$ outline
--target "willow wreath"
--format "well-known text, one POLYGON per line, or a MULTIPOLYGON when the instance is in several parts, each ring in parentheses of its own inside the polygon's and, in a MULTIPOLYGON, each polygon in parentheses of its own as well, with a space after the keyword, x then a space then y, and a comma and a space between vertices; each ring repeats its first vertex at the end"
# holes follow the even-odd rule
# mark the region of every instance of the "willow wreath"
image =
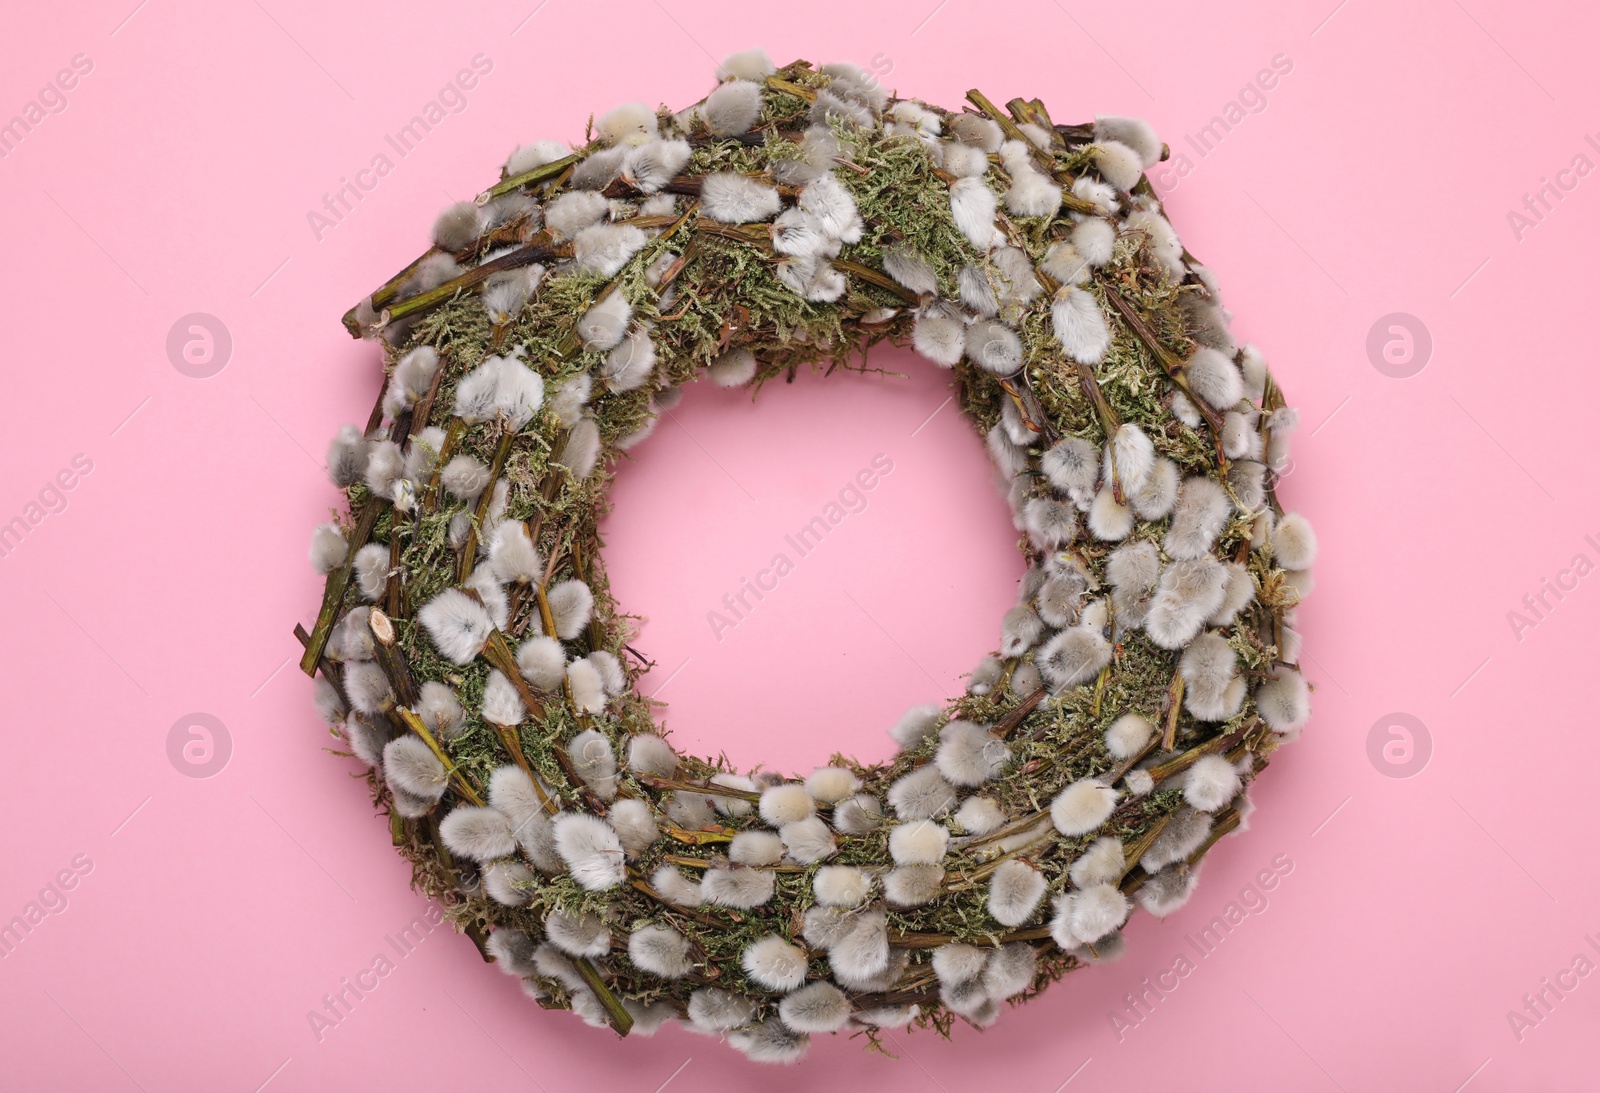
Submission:
POLYGON ((1116 957, 1133 906, 1164 916, 1188 898, 1202 854, 1248 815, 1247 787, 1310 716, 1294 618, 1317 546, 1309 524, 1274 497, 1295 417, 1255 348, 1235 345, 1213 276, 1183 248, 1142 172, 1167 154, 1146 123, 1118 117, 1054 125, 1040 101, 1011 100, 1004 112, 975 90, 962 113, 892 96, 854 65, 773 64, 758 50, 728 58, 707 98, 679 114, 628 104, 600 117, 578 150, 546 141, 516 148, 490 190, 439 215, 430 250, 345 315, 351 333, 384 343, 388 379, 365 428, 343 427, 327 459, 350 512, 314 530, 311 557, 327 588, 302 661, 332 732, 367 766, 370 788, 419 887, 535 1000, 626 1036, 678 1020, 768 1062, 798 1060, 813 1034, 914 1025, 947 1034, 957 1017, 981 1027, 1074 968, 1116 957), (998 641, 956 701, 913 708, 890 730, 899 755, 873 768, 839 756, 803 777, 734 769, 676 752, 637 689, 629 619, 609 594, 596 528, 617 458, 645 438, 684 382, 755 388, 804 365, 853 366, 885 339, 950 370, 963 410, 987 439, 1029 564, 998 641))

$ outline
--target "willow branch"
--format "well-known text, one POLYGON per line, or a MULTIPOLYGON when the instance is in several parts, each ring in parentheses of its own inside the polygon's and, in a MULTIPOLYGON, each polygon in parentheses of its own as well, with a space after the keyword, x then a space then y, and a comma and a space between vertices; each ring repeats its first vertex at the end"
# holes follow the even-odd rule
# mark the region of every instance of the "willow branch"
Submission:
POLYGON ((301 671, 313 676, 324 651, 350 583, 356 553, 369 540, 381 513, 390 507, 390 502, 371 495, 347 538, 345 561, 327 576, 322 604, 300 663, 301 671))

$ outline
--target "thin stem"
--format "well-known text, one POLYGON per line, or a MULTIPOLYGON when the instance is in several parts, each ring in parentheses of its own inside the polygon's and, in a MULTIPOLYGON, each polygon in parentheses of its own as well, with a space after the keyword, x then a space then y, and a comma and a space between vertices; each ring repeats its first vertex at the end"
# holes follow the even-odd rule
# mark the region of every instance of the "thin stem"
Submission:
POLYGON ((626 1037, 633 1026, 633 1019, 621 1002, 604 982, 599 973, 590 960, 584 957, 573 958, 573 963, 588 987, 593 991, 610 1018, 612 1026, 620 1037, 626 1037))
POLYGON ((920 303, 921 298, 914 292, 904 287, 883 271, 852 261, 835 258, 830 261, 833 266, 896 296, 908 305, 914 306, 920 303))
POLYGON ((449 460, 465 434, 468 424, 465 420, 459 417, 452 417, 447 429, 445 438, 440 447, 435 468, 431 476, 421 504, 421 512, 425 514, 432 512, 437 507, 441 486, 441 478, 443 467, 449 460))
POLYGON ((300 663, 301 670, 309 676, 314 674, 337 618, 352 576, 355 555, 369 539, 381 513, 391 506, 389 501, 369 496, 368 503, 363 509, 347 540, 345 561, 327 577, 322 604, 300 663))
POLYGON ((476 510, 470 524, 459 566, 458 582, 463 584, 470 578, 476 561, 479 530, 486 517, 493 498, 495 484, 502 472, 515 440, 515 433, 507 427, 500 440, 490 465, 488 479, 481 492, 476 510))
POLYGON ((417 687, 397 643, 396 634, 392 620, 381 610, 373 606, 369 613, 369 629, 373 637, 375 658, 388 679, 401 706, 409 707, 417 705, 419 694, 417 687))
POLYGON ((520 174, 507 178, 479 194, 475 200, 476 204, 482 206, 499 197, 525 187, 554 178, 562 173, 567 167, 575 165, 582 158, 581 154, 575 153, 520 174))
POLYGON ((480 793, 444 750, 420 716, 408 706, 398 706, 395 712, 408 728, 421 738, 444 766, 448 776, 457 792, 473 804, 481 807, 486 803, 480 793))
MULTIPOLYGON (((1057 172, 1053 157, 1035 145, 1012 119, 977 89, 970 89, 966 94, 967 99, 998 123, 1006 136, 1010 139, 1022 141, 1029 150, 1036 164, 1050 177, 1059 182, 1064 181, 1057 172)), ((1094 204, 1071 193, 1070 189, 1063 187, 1062 206, 1072 212, 1103 216, 1105 211, 1094 204)))
POLYGON ((1120 314, 1127 325, 1152 353, 1172 381, 1179 387, 1212 429, 1214 446, 1219 462, 1219 469, 1225 477, 1230 465, 1222 446, 1222 419, 1216 410, 1194 392, 1187 377, 1184 364, 1155 335, 1139 312, 1111 286, 1102 284, 1102 290, 1120 314))
POLYGON ((1047 686, 1041 685, 998 721, 991 730, 995 735, 1003 739, 1016 729, 1031 712, 1038 707, 1048 692, 1047 686))
POLYGON ((1253 718, 1232 732, 1214 737, 1156 766, 1149 768, 1148 772, 1156 786, 1185 771, 1199 759, 1207 755, 1226 751, 1244 738, 1259 722, 1253 718))
POLYGON ((1110 465, 1113 494, 1118 504, 1127 504, 1116 461, 1114 437, 1121 424, 1119 417, 1101 390, 1091 368, 1082 362, 1072 361, 1082 389, 1094 408, 1106 437, 1107 460, 1110 465))
POLYGON ((410 316, 427 311, 453 298, 461 291, 475 287, 496 273, 520 268, 536 262, 571 256, 571 244, 551 244, 546 236, 541 236, 528 245, 501 257, 477 266, 430 290, 408 298, 382 311, 377 325, 381 328, 410 316))
POLYGON ((1166 723, 1162 737, 1163 750, 1171 750, 1175 745, 1176 732, 1185 690, 1185 681, 1180 669, 1175 671, 1168 690, 1166 723))

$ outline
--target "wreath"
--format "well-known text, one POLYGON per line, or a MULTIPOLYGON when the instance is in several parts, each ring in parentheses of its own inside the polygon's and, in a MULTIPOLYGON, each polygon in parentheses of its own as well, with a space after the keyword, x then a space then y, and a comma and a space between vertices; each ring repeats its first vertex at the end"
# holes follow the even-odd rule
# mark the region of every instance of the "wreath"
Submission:
POLYGON ((680 113, 630 104, 599 117, 578 150, 547 141, 517 147, 491 189, 439 215, 428 251, 344 316, 349 331, 385 346, 387 381, 365 427, 342 427, 327 459, 349 513, 315 529, 310 554, 327 587, 302 660, 330 729, 359 760, 418 886, 535 1000, 627 1036, 677 1020, 767 1062, 798 1060, 813 1034, 917 1026, 948 1034, 956 1018, 980 1027, 1073 969, 1117 957, 1131 910, 1167 915, 1190 896, 1202 854, 1248 816, 1247 787, 1309 717, 1294 617, 1317 546, 1305 518, 1282 510, 1274 491, 1296 418, 1256 349, 1234 343, 1213 275, 1184 249, 1142 172, 1168 153, 1144 122, 1118 117, 1055 125, 1038 99, 997 106, 976 90, 962 113, 894 96, 854 65, 772 64, 756 50, 728 58, 707 98, 680 113), (907 346, 946 371, 998 469, 1029 565, 997 641, 955 701, 912 708, 889 730, 900 752, 878 767, 839 757, 801 777, 679 754, 633 684, 646 662, 630 648, 630 619, 609 594, 596 528, 614 469, 694 378, 753 390, 804 365, 853 368, 880 341, 907 346))

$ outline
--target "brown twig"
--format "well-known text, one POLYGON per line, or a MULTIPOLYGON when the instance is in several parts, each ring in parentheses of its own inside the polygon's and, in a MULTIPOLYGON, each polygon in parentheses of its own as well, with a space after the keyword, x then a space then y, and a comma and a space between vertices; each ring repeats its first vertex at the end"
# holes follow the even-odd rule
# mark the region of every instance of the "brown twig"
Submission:
POLYGON ((301 670, 309 676, 314 674, 337 618, 350 582, 356 553, 370 538, 381 513, 390 507, 390 501, 370 496, 347 539, 346 556, 340 566, 328 575, 321 606, 300 663, 301 670))

